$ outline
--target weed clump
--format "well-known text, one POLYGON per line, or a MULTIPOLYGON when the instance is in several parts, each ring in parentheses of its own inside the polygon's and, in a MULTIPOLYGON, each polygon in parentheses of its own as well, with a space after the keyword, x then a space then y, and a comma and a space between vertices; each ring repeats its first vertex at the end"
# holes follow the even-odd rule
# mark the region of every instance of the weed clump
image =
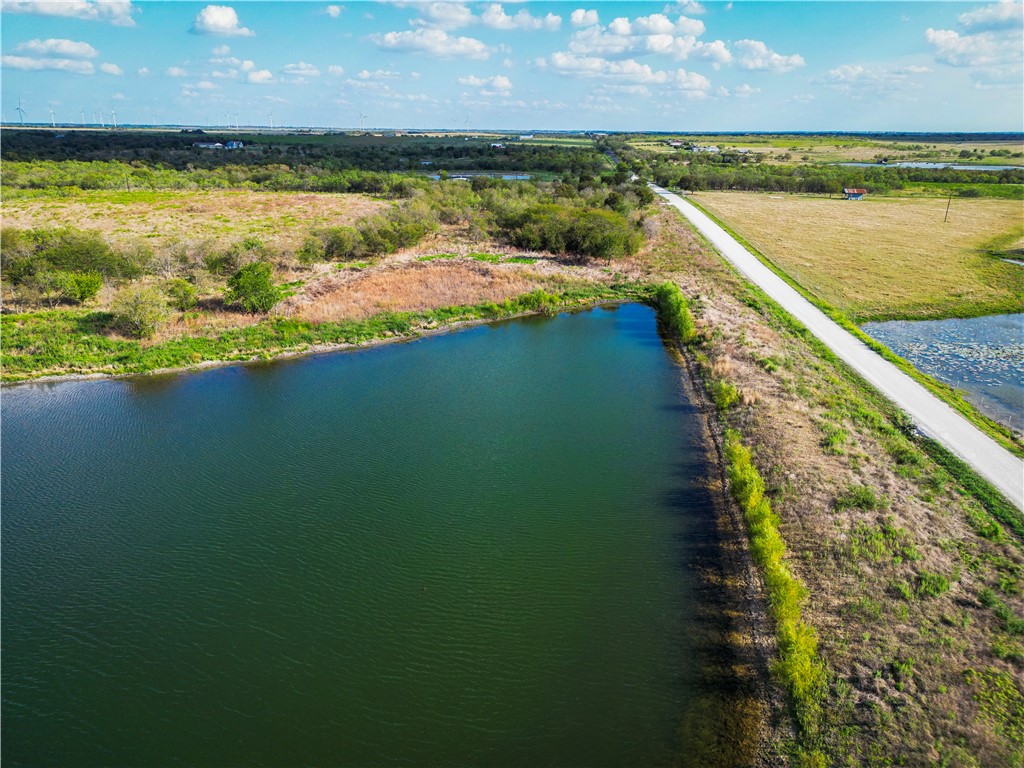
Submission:
POLYGON ((687 300, 676 283, 666 282, 657 286, 654 293, 655 305, 659 316, 667 332, 676 337, 685 344, 690 343, 695 338, 696 332, 694 321, 687 300))

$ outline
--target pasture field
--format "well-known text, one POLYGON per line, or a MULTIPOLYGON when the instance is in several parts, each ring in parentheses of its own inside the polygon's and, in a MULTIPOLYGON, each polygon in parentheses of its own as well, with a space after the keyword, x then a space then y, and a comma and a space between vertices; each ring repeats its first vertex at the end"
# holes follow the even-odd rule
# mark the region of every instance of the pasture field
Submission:
POLYGON ((127 191, 103 190, 83 191, 73 195, 58 195, 49 190, 37 192, 19 190, 4 199, 4 227, 38 229, 71 225, 79 229, 98 231, 112 244, 123 245, 144 241, 155 251, 184 242, 207 241, 216 246, 225 246, 242 238, 256 236, 267 246, 292 252, 314 227, 350 226, 359 219, 389 207, 388 203, 358 194, 337 194, 228 190, 194 191, 153 190, 127 191))
POLYGON ((1021 311, 1024 306, 1024 269, 994 256, 995 243, 1015 240, 1024 232, 1019 201, 990 199, 954 199, 945 224, 946 199, 876 198, 856 202, 816 196, 731 192, 705 192, 693 195, 694 199, 810 292, 858 322, 899 318, 918 319, 977 315, 1021 311))

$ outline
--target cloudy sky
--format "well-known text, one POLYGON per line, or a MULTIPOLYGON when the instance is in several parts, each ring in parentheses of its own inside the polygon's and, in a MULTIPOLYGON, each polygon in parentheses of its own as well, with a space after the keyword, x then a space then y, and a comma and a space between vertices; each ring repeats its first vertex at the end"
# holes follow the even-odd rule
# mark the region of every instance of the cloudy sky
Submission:
POLYGON ((652 130, 859 130, 1024 131, 1024 19, 1020 0, 993 3, 927 2, 506 2, 235 2, 228 4, 118 0, 2 0, 2 111, 7 122, 15 122, 20 98, 27 122, 49 122, 51 108, 58 122, 92 123, 116 110, 118 123, 229 124, 274 125, 356 127, 363 112, 366 127, 652 130))

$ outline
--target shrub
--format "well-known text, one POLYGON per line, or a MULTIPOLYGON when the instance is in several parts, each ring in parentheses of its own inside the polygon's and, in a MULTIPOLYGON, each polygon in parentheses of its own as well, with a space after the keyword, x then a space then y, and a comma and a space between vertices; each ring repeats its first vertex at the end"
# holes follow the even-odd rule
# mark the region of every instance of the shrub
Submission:
POLYGON ((272 267, 266 262, 254 262, 241 267, 228 281, 228 289, 225 295, 226 302, 240 305, 249 313, 267 312, 282 299, 281 290, 271 282, 272 267))
POLYGON ((181 278, 176 278, 167 281, 164 285, 164 291, 168 298, 170 305, 175 309, 182 311, 186 311, 196 306, 198 302, 198 293, 196 287, 186 280, 181 278))
POLYGON ((736 404, 740 399, 740 394, 738 389, 728 382, 721 380, 715 380, 710 388, 712 399, 718 409, 722 411, 727 410, 736 404))
POLYGON ((69 301, 75 303, 81 303, 94 297, 103 285, 102 277, 95 273, 78 273, 59 270, 46 270, 36 272, 24 279, 23 283, 36 291, 39 298, 46 301, 51 307, 63 301, 69 301))
POLYGON ((35 233, 39 244, 35 257, 38 260, 56 269, 72 272, 97 273, 105 277, 133 278, 142 274, 139 266, 126 256, 115 252, 97 232, 81 232, 69 228, 53 231, 35 233))
POLYGON ((655 302, 659 317, 669 333, 675 336, 683 343, 689 343, 695 337, 695 326, 688 302, 676 283, 667 282, 659 285, 655 290, 655 302))
POLYGON ((116 325, 130 334, 140 338, 147 338, 152 336, 167 318, 168 308, 163 296, 157 289, 150 287, 126 287, 115 296, 111 309, 116 325))
POLYGON ((313 237, 307 237, 303 242, 296 252, 296 257, 299 262, 305 265, 308 265, 325 260, 326 254, 323 242, 317 238, 313 237))
POLYGON ((356 229, 349 227, 332 227, 317 232, 323 245, 324 258, 329 259, 351 260, 358 259, 365 251, 362 237, 356 229))

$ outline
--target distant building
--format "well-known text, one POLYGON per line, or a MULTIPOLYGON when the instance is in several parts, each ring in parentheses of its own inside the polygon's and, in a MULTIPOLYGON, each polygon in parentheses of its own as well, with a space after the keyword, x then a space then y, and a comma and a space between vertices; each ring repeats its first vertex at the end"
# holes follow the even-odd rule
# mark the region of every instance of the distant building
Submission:
POLYGON ((224 149, 224 145, 218 142, 214 143, 208 142, 196 142, 191 145, 195 148, 204 149, 224 149))
POLYGON ((226 143, 225 148, 229 150, 240 149, 244 148, 244 142, 236 140, 231 140, 226 143))
POLYGON ((490 146, 492 148, 496 148, 500 149, 504 148, 504 144, 500 143, 491 143, 490 146))
POLYGON ((527 140, 532 139, 534 138, 533 134, 524 134, 519 136, 519 140, 527 140))
POLYGON ((860 200, 867 194, 867 190, 859 188, 844 188, 843 190, 846 200, 860 200))

